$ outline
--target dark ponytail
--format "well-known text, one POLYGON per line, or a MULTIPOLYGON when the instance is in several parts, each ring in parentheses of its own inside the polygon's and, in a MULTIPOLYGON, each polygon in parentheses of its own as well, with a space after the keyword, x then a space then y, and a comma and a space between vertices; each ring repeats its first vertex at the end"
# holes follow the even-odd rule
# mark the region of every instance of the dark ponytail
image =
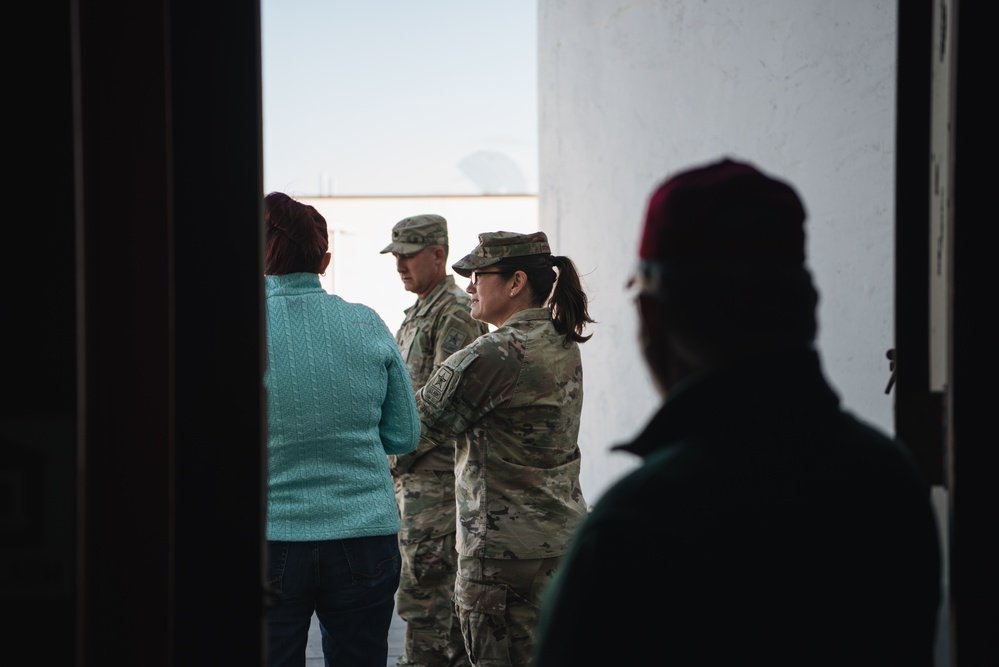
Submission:
POLYGON ((549 255, 533 255, 524 257, 504 258, 496 267, 506 274, 511 274, 516 271, 524 271, 536 307, 547 305, 552 311, 553 324, 557 332, 565 336, 564 346, 568 347, 571 342, 581 343, 590 339, 592 334, 583 337, 582 332, 587 324, 596 322, 589 315, 587 309, 587 298, 582 288, 578 273, 574 264, 568 257, 549 255))
POLYGON ((554 326, 557 331, 567 337, 564 345, 568 346, 570 341, 581 343, 591 339, 592 333, 583 337, 582 332, 587 324, 596 322, 588 314, 588 299, 582 287, 578 272, 572 260, 567 257, 553 255, 551 259, 554 266, 558 271, 558 277, 548 302, 552 312, 554 326))

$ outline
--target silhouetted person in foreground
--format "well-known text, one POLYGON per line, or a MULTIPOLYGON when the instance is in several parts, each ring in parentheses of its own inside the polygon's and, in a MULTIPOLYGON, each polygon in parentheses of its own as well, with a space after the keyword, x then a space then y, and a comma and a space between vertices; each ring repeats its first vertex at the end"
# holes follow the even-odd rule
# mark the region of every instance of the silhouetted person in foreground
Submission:
POLYGON ((904 446, 846 412, 823 375, 815 344, 817 293, 805 264, 804 209, 794 189, 747 164, 726 160, 682 172, 665 181, 649 199, 635 278, 642 351, 665 402, 635 441, 617 447, 643 457, 643 464, 607 490, 578 530, 550 588, 544 593, 534 664, 539 667, 594 665, 932 665, 940 590, 939 543, 928 490, 904 446))

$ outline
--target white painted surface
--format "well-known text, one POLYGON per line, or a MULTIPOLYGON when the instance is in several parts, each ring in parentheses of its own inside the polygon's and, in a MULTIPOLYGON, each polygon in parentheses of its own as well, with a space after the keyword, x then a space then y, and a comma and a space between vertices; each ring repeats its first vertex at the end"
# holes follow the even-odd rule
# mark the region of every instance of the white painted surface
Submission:
POLYGON ((622 288, 634 261, 647 196, 659 182, 679 170, 726 155, 751 162, 795 185, 810 215, 806 225, 808 259, 820 292, 819 346, 828 376, 850 409, 863 418, 892 433, 891 396, 883 393, 890 374, 885 352, 893 346, 894 272, 893 244, 896 39, 896 3, 885 0, 782 0, 686 2, 607 0, 539 0, 540 228, 549 234, 555 253, 569 256, 578 264, 591 298, 594 339, 583 345, 585 401, 581 438, 584 492, 591 503, 634 462, 631 456, 607 453, 610 445, 634 436, 660 404, 636 347, 636 315, 622 288))

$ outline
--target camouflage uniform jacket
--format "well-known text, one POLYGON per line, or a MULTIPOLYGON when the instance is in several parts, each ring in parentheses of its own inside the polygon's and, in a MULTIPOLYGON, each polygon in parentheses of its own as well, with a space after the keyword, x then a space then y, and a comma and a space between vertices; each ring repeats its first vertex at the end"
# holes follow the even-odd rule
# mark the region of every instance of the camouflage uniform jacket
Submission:
MULTIPOLYGON (((394 478, 396 499, 400 512, 400 544, 405 545, 419 543, 426 539, 454 534, 456 529, 456 513, 454 497, 454 442, 452 438, 432 449, 389 458, 394 478)), ((414 391, 423 386, 440 363, 453 353, 487 330, 486 325, 471 318, 468 294, 456 286, 453 276, 446 276, 427 296, 406 310, 406 315, 396 335, 396 340, 408 368, 414 391)))
POLYGON ((457 435, 456 466, 456 493, 459 517, 456 549, 464 556, 507 559, 546 558, 564 554, 574 529, 587 510, 579 483, 580 453, 577 442, 583 396, 581 359, 578 344, 563 345, 565 338, 555 330, 548 307, 519 311, 493 332, 480 336, 470 345, 447 359, 416 397, 423 427, 417 452, 457 435))
MULTIPOLYGON (((441 362, 488 330, 487 325, 471 318, 469 296, 456 285, 453 276, 447 275, 428 295, 405 311, 405 317, 396 334, 396 341, 408 368, 415 392, 424 385, 441 362)), ((454 443, 448 440, 435 449, 416 452, 389 459, 395 475, 418 471, 454 471, 454 443)))

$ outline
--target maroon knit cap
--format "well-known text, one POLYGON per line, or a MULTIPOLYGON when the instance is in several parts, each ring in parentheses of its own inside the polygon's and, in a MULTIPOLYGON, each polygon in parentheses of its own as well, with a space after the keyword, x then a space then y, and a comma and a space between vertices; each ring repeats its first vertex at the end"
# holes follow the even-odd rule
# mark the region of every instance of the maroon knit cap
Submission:
POLYGON ((726 158, 714 163, 682 172, 669 178, 656 189, 649 199, 639 253, 640 259, 661 262, 709 260, 713 259, 804 263, 804 230, 805 210, 795 191, 786 183, 767 176, 749 164, 737 162, 726 158))

